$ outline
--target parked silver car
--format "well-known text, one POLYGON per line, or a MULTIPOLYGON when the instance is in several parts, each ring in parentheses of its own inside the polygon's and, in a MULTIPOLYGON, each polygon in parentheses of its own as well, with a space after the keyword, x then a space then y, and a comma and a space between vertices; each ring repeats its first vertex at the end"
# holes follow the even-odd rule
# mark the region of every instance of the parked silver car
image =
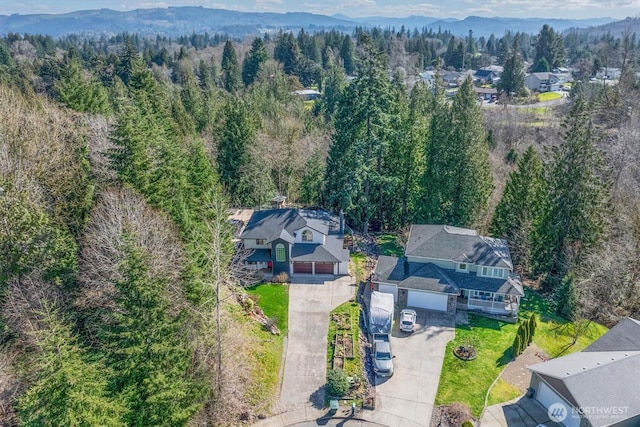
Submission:
POLYGON ((413 332, 416 324, 417 314, 415 310, 409 309, 402 309, 400 316, 400 330, 404 332, 413 332))
POLYGON ((393 365, 393 356, 391 352, 391 348, 388 339, 386 341, 380 340, 376 340, 373 347, 374 353, 374 370, 377 375, 381 377, 390 377, 394 374, 393 365))

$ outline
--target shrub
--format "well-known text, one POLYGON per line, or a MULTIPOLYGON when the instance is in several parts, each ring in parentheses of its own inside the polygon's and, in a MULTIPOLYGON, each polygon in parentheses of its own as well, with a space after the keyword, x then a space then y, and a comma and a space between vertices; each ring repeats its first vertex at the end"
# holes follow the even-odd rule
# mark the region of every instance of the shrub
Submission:
POLYGON ((350 385, 347 374, 343 370, 339 369, 334 369, 329 371, 327 378, 327 384, 326 391, 329 396, 334 397, 342 397, 349 391, 350 385))
POLYGON ((282 272, 277 275, 273 277, 272 282, 277 283, 287 283, 289 278, 287 273, 286 272, 282 272))
POLYGON ((474 427, 474 425, 472 421, 468 420, 467 420, 462 423, 462 427, 474 427))

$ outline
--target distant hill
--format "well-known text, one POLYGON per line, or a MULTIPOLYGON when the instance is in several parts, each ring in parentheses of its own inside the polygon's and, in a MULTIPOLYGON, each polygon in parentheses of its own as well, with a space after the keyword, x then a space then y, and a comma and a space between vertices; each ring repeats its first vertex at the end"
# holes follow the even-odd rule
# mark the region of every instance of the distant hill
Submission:
POLYGON ((636 17, 634 18, 628 17, 626 19, 612 22, 602 25, 594 26, 590 28, 574 28, 568 29, 584 33, 588 32, 591 35, 598 36, 603 34, 610 33, 615 37, 619 37, 628 30, 630 34, 635 33, 640 36, 640 18, 636 17))
POLYGON ((188 6, 178 7, 144 9, 122 12, 107 9, 79 11, 64 14, 0 15, 0 34, 13 33, 48 34, 55 37, 75 33, 100 35, 127 32, 134 32, 143 35, 165 35, 174 37, 194 33, 224 33, 239 37, 254 33, 276 31, 280 29, 297 31, 302 27, 309 31, 324 29, 334 29, 350 32, 357 26, 394 27, 397 31, 404 25, 407 30, 426 27, 444 31, 448 30, 457 35, 466 35, 471 28, 476 36, 495 34, 500 37, 507 30, 537 33, 544 23, 548 23, 558 31, 563 31, 569 28, 582 28, 612 23, 613 19, 607 18, 575 20, 571 19, 534 19, 468 17, 462 20, 436 18, 420 16, 411 16, 404 18, 392 18, 376 16, 360 18, 353 18, 342 15, 328 16, 301 12, 275 13, 244 12, 188 6))
POLYGON ((244 12, 198 7, 170 7, 168 8, 140 9, 124 12, 105 9, 80 11, 63 14, 0 15, 0 33, 5 34, 9 32, 38 34, 45 33, 55 37, 73 33, 98 34, 113 34, 123 32, 134 32, 144 35, 161 34, 174 37, 187 34, 208 32, 212 33, 221 32, 237 36, 243 36, 247 34, 280 29, 298 29, 302 27, 309 30, 328 28, 351 31, 357 24, 351 21, 345 21, 327 16, 298 12, 280 14, 275 13, 244 12))

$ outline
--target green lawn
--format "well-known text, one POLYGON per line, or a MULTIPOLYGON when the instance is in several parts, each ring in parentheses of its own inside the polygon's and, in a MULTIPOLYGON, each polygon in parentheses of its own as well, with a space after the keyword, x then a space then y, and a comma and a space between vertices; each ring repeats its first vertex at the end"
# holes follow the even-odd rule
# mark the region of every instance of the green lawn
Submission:
POLYGON ((351 327, 349 330, 354 341, 354 359, 346 359, 344 369, 348 376, 352 376, 357 375, 362 377, 363 369, 363 362, 359 350, 359 334, 360 304, 356 302, 348 301, 339 306, 331 312, 330 319, 328 336, 327 357, 327 370, 332 369, 332 364, 334 353, 333 342, 335 335, 338 330, 337 324, 332 319, 332 314, 337 313, 350 313, 351 317, 351 327))
POLYGON ((287 285, 264 283, 247 289, 247 293, 251 295, 255 295, 259 306, 267 317, 272 318, 274 317, 278 319, 277 324, 278 328, 286 335, 288 327, 288 304, 289 298, 287 285))
POLYGON ((538 101, 541 102, 551 101, 552 100, 559 99, 563 96, 561 94, 554 92, 546 92, 544 93, 540 93, 538 96, 538 101))
POLYGON ((404 249, 397 244, 397 235, 393 234, 382 234, 376 237, 377 243, 380 249, 381 254, 384 255, 402 257, 404 254, 404 249))
POLYGON ((245 348, 248 354, 247 359, 251 361, 250 368, 250 379, 246 385, 245 392, 248 401, 263 412, 267 412, 271 404, 277 397, 279 389, 280 374, 284 344, 284 339, 287 333, 288 315, 288 286, 279 284, 261 284, 246 290, 249 294, 255 295, 258 303, 267 317, 278 317, 277 325, 280 330, 280 335, 273 335, 265 330, 263 326, 253 319, 247 316, 239 306, 233 306, 231 312, 235 322, 245 336, 245 348))
MULTIPOLYGON (((518 325, 508 324, 469 313, 469 325, 456 326, 456 337, 448 344, 443 365, 436 401, 438 405, 460 402, 467 404, 475 417, 479 416, 484 406, 485 395, 490 386, 511 359, 511 347, 518 325), (470 342, 477 348, 478 356, 474 361, 464 362, 456 358, 452 353, 453 347, 470 342)), ((576 324, 567 322, 553 313, 544 299, 526 288, 526 299, 522 303, 520 314, 521 320, 529 316, 531 312, 535 312, 538 319, 538 324, 533 341, 549 355, 555 357, 581 350, 605 332, 607 328, 592 322, 581 333, 573 345, 576 324)), ((494 404, 514 397, 513 389, 498 382, 498 389, 489 396, 494 404)))
POLYGON ((521 394, 520 390, 516 387, 510 384, 501 378, 500 378, 491 390, 488 401, 488 405, 491 405, 508 401, 516 398, 520 396, 521 394))
POLYGON ((360 283, 361 281, 365 280, 365 265, 367 260, 365 254, 360 252, 350 254, 351 265, 352 271, 354 271, 356 279, 356 283, 360 283))

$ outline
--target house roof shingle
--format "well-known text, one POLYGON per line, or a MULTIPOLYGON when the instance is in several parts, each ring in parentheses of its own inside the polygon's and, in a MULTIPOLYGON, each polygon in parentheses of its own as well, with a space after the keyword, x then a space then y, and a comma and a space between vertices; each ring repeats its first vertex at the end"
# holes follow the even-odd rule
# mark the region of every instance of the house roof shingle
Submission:
POLYGON ((392 283, 397 285, 401 288, 416 289, 443 293, 458 294, 459 289, 453 281, 448 277, 448 273, 432 263, 418 263, 408 262, 405 257, 401 258, 386 256, 379 256, 377 266, 376 264, 374 281, 380 282, 392 283))
POLYGON ((584 413, 583 417, 589 420, 592 426, 596 427, 613 424, 629 418, 640 417, 640 399, 638 399, 638 385, 640 381, 640 322, 634 319, 626 318, 619 323, 584 350, 528 367, 531 371, 536 373, 567 400, 572 406, 580 408, 626 408, 618 414, 609 414, 605 417, 598 413, 584 413))
POLYGON ((343 250, 343 241, 339 234, 339 221, 337 217, 325 211, 317 210, 282 209, 272 209, 254 212, 240 236, 241 239, 266 239, 267 243, 280 239, 293 243, 295 239, 295 232, 305 227, 310 228, 326 236, 324 245, 305 243, 293 245, 292 254, 292 260, 297 261, 342 262, 349 260, 348 251, 343 250))
POLYGON ((428 258, 461 262, 474 263, 478 265, 512 269, 512 263, 506 240, 480 236, 474 230, 444 225, 412 225, 405 252, 405 256, 428 258))

